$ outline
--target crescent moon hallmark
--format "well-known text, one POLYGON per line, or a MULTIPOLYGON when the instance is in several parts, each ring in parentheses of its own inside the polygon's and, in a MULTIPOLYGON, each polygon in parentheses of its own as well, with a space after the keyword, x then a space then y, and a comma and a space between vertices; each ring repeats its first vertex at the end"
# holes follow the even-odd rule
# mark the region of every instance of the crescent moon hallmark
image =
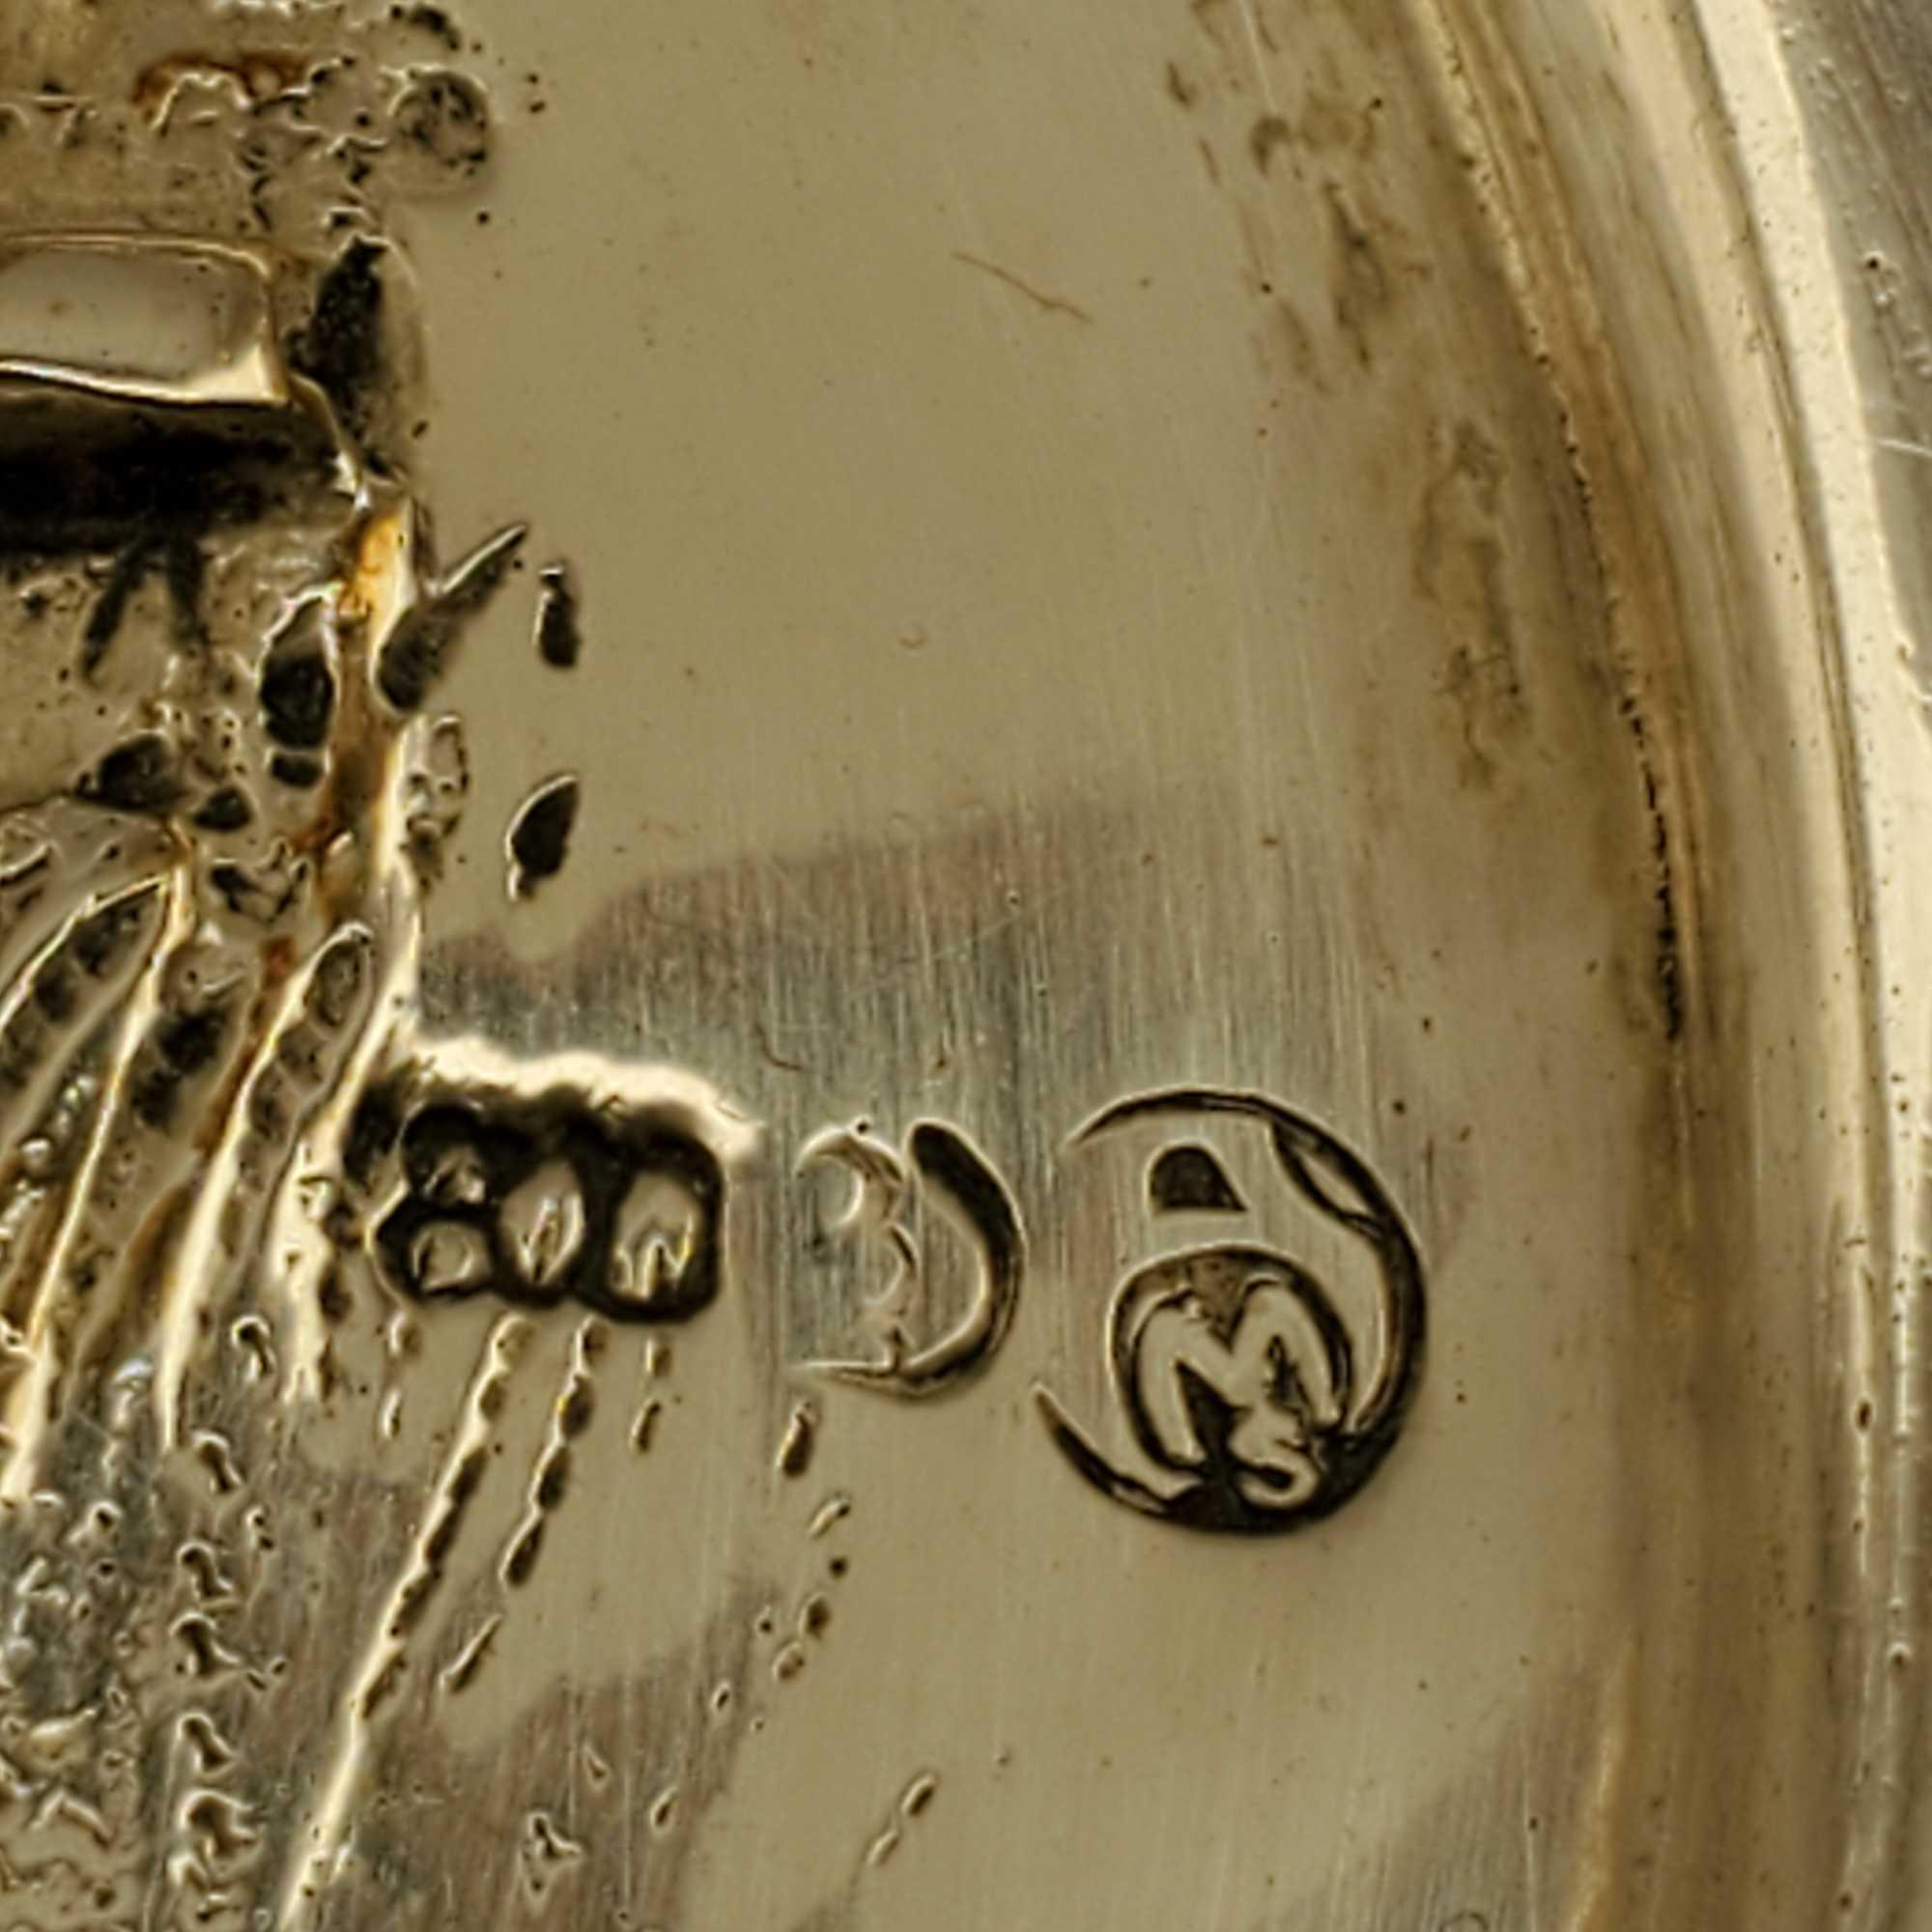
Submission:
POLYGON ((876 1241, 890 1262, 886 1284, 868 1299, 864 1319, 880 1345, 875 1359, 813 1361, 810 1370, 851 1385, 908 1398, 923 1398, 954 1389, 979 1375, 997 1353, 1010 1327, 1023 1282, 1025 1242, 1018 1208, 1005 1180, 961 1131, 940 1121, 921 1120, 907 1132, 904 1156, 874 1134, 866 1120, 815 1132, 807 1142, 797 1163, 800 1172, 828 1163, 846 1169, 855 1182, 852 1199, 826 1232, 835 1242, 876 1241), (920 1344, 907 1331, 911 1305, 924 1273, 923 1243, 908 1221, 917 1204, 926 1201, 968 1240, 976 1255, 977 1280, 971 1303, 952 1327, 935 1339, 920 1344))

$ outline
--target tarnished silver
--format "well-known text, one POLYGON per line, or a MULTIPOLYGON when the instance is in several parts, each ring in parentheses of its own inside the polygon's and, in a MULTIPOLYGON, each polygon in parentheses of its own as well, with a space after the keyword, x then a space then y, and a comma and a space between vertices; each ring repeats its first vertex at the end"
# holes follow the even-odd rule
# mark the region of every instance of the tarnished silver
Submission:
POLYGON ((1923 492, 1932 486, 1932 231, 1923 203, 1932 33, 1905 5, 1386 0, 656 8, 19 0, 0 46, 0 1927, 972 1928, 1653 1932, 1932 1924, 1924 1862, 1923 1146, 1932 1023, 1923 492))

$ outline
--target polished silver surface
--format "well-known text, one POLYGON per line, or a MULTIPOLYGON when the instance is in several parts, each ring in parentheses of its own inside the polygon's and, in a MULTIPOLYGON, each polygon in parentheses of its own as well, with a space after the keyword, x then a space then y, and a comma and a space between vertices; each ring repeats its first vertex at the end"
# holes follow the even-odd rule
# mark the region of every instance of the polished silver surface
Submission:
POLYGON ((1932 230, 1921 203, 1931 36, 1903 7, 1429 0, 528 8, 19 0, 0 33, 0 1927, 933 1928, 1656 1932, 1923 1924, 1923 1117, 1932 1030, 1923 516, 1932 475, 1932 230))

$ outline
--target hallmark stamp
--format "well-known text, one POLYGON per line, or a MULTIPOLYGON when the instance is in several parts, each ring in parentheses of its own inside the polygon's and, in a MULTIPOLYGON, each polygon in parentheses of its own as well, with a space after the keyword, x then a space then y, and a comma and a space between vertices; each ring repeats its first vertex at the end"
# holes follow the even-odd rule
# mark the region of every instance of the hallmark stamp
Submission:
POLYGON ((1179 1088, 1116 1101, 1076 1130, 1068 1146, 1085 1149, 1137 1122, 1172 1127, 1174 1138, 1151 1159, 1144 1178, 1146 1214, 1155 1230, 1183 1215, 1191 1235, 1222 1218, 1231 1232, 1161 1243, 1114 1286, 1105 1327, 1108 1382, 1141 1466, 1109 1455, 1043 1384, 1035 1395, 1051 1440, 1087 1484, 1126 1508, 1189 1528, 1238 1533, 1277 1533, 1333 1513, 1362 1489, 1396 1442, 1422 1372, 1426 1314, 1421 1264, 1399 1212, 1368 1166, 1315 1122, 1263 1095, 1212 1088, 1179 1088), (1247 1219, 1247 1202, 1206 1138, 1218 1122, 1250 1122, 1264 1129, 1280 1181, 1297 1203, 1363 1251, 1375 1280, 1372 1332, 1352 1333, 1328 1284, 1283 1247, 1236 1232, 1247 1219))
POLYGON ((798 1159, 800 1172, 830 1163, 845 1170, 854 1181, 850 1201, 827 1232, 831 1241, 871 1246, 885 1278, 864 1307, 864 1321, 877 1347, 869 1360, 820 1360, 807 1366, 840 1382, 906 1398, 925 1398, 961 1386, 989 1365, 1009 1332, 1020 1293, 1024 1267, 1024 1235, 1012 1192, 990 1162, 958 1128, 935 1120, 919 1120, 906 1135, 903 1151, 883 1141, 864 1120, 821 1130, 808 1141, 798 1159), (943 1334, 921 1337, 910 1326, 926 1268, 924 1240, 915 1222, 919 1208, 931 1208, 954 1226, 974 1252, 977 1276, 973 1295, 962 1317, 943 1334))
POLYGON ((379 1271, 393 1290, 414 1300, 442 1300, 485 1293, 532 1309, 568 1301, 615 1321, 662 1323, 685 1321, 710 1304, 720 1289, 720 1232, 730 1150, 744 1137, 716 1104, 674 1092, 666 1072, 627 1090, 617 1070, 583 1055, 473 1067, 474 1049, 444 1049, 459 1065, 415 1065, 370 1092, 359 1108, 351 1165, 384 1168, 394 1177, 374 1223, 370 1247, 379 1271))

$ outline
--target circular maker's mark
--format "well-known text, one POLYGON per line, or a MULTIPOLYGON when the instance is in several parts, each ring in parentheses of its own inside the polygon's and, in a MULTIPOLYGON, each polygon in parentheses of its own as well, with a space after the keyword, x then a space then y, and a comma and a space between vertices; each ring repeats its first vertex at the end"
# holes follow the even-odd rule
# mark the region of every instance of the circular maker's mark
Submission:
POLYGON ((1420 1378, 1427 1321, 1419 1254, 1392 1202, 1368 1167, 1323 1128, 1264 1095, 1208 1088, 1177 1088, 1117 1101, 1076 1131, 1070 1145, 1084 1147, 1132 1122, 1173 1122, 1177 1137, 1148 1169, 1149 1212, 1242 1212, 1243 1197, 1198 1136, 1218 1118, 1251 1121, 1264 1127, 1282 1181, 1305 1207, 1365 1247, 1375 1268, 1378 1318, 1367 1362, 1325 1284, 1277 1246, 1246 1238, 1209 1239, 1164 1252, 1132 1268, 1114 1289, 1106 1326, 1107 1381, 1145 1468, 1136 1470, 1110 1457, 1042 1384, 1035 1394, 1051 1438, 1085 1481, 1116 1502, 1186 1528, 1239 1533, 1278 1533, 1331 1514, 1360 1491, 1395 1445, 1420 1378))

